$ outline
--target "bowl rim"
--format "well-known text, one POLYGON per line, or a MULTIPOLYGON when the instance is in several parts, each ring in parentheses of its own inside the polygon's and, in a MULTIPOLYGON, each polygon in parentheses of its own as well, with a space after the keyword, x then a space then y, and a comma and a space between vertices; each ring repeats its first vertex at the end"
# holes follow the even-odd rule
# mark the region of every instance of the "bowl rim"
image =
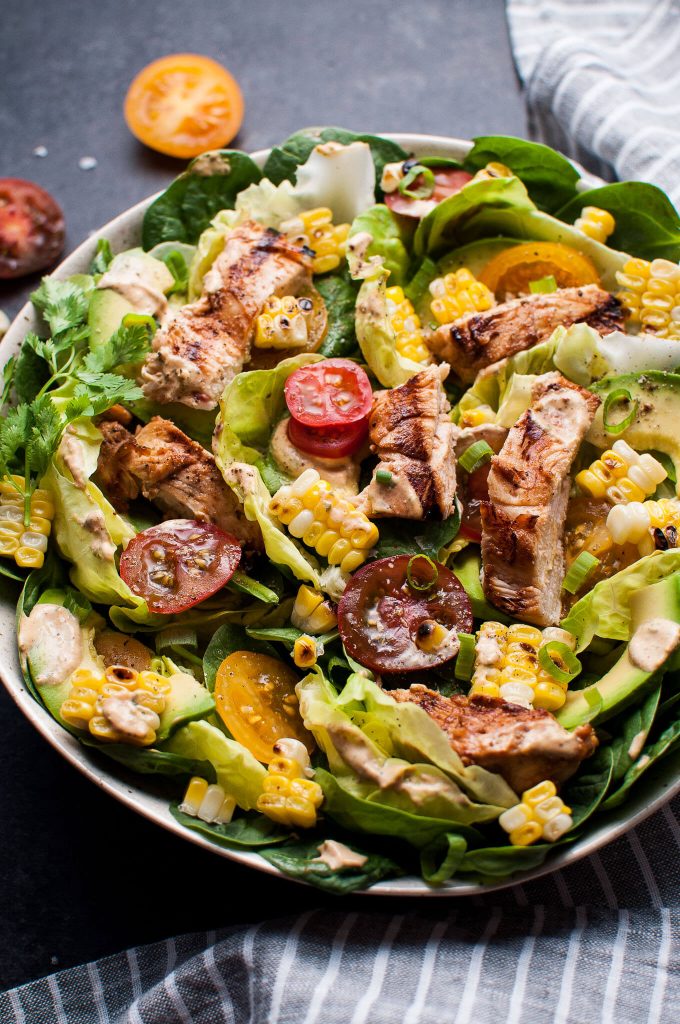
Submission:
MULTIPOLYGON (((170 813, 167 802, 142 787, 142 778, 114 764, 99 764, 104 756, 81 744, 58 724, 26 688, 20 668, 16 646, 16 629, 8 636, 0 629, 0 641, 7 656, 0 659, 0 679, 17 706, 46 741, 84 776, 127 807, 170 832, 214 854, 288 881, 293 880, 253 851, 243 851, 218 845, 199 833, 183 826, 170 813)), ((528 882, 573 864, 623 835, 665 805, 680 789, 680 777, 671 782, 655 781, 652 773, 627 805, 635 810, 617 822, 613 812, 604 816, 588 836, 562 848, 535 869, 517 873, 494 884, 480 885, 454 879, 439 887, 431 887, 418 876, 408 876, 380 882, 355 894, 366 896, 419 897, 448 897, 482 895, 528 882)), ((138 233, 145 210, 161 194, 161 190, 133 205, 93 232, 48 275, 61 279, 83 270, 94 256, 97 239, 126 231, 138 233)), ((472 147, 472 141, 449 136, 396 132, 376 133, 393 140, 411 153, 461 157, 472 147)), ((0 343, 0 358, 3 362, 17 350, 35 315, 30 300, 20 309, 0 343)), ((581 176, 580 189, 595 187, 603 182, 571 160, 581 176)), ((261 167, 271 150, 267 148, 251 152, 251 156, 261 167)), ((0 616, 12 607, 0 594, 0 616)), ((667 765, 680 761, 679 757, 665 759, 667 765)))

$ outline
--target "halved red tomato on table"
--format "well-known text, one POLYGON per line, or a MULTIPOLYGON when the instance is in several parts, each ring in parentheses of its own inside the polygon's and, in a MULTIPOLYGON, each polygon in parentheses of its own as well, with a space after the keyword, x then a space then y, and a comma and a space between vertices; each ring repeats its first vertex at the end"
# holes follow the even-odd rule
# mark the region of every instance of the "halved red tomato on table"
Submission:
POLYGON ((142 531, 130 542, 120 558, 120 575, 132 592, 146 600, 150 610, 163 614, 176 614, 196 605, 222 588, 237 569, 241 555, 241 548, 237 539, 214 525, 193 520, 179 519, 167 521, 142 531))
POLYGON ((338 606, 338 626, 343 644, 350 656, 361 664, 378 673, 399 673, 430 669, 449 661, 458 652, 457 632, 472 632, 473 620, 470 602, 462 585, 450 570, 423 555, 401 555, 381 559, 368 564, 355 573, 346 588, 338 606))
POLYGON ((64 217, 60 207, 48 192, 32 182, 14 178, 0 178, 0 279, 13 279, 48 267, 55 262, 63 249, 65 234, 64 217))
MULTIPOLYGON (((404 194, 399 188, 392 192, 385 194, 384 202, 393 213, 414 218, 423 218, 440 202, 461 190, 472 178, 472 174, 459 168, 445 167, 436 167, 426 168, 433 176, 430 194, 420 196, 404 194)), ((415 193, 425 192, 427 185, 425 174, 421 174, 408 186, 408 191, 415 193)))

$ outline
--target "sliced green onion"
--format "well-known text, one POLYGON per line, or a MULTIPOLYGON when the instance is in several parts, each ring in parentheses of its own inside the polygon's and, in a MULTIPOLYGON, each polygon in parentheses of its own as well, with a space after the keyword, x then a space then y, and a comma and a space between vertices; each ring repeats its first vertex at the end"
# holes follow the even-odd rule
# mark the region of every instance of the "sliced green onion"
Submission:
POLYGON ((475 635, 459 632, 458 637, 460 645, 459 651, 455 663, 455 678, 464 681, 469 681, 472 676, 474 666, 475 654, 475 635))
POLYGON ((530 282, 529 285, 530 292, 534 294, 541 293, 552 293, 558 290, 558 285, 554 275, 549 275, 540 279, 530 282))
POLYGON ((159 653, 165 649, 178 646, 195 648, 199 645, 196 631, 189 627, 182 625, 176 625, 167 628, 156 634, 155 640, 156 646, 156 651, 159 653))
POLYGON ((155 334, 158 325, 152 316, 133 313, 127 313, 122 319, 122 326, 127 328, 142 325, 148 328, 151 338, 155 334))
POLYGON ((438 571, 436 563, 428 556, 424 554, 418 554, 411 557, 407 565, 407 569, 406 573, 408 585, 415 591, 424 592, 429 590, 436 584, 438 577, 438 571), (431 573, 431 578, 422 580, 414 579, 414 572, 418 572, 417 565, 420 562, 424 563, 424 565, 431 573))
POLYGON ((280 599, 279 594, 268 587, 237 569, 232 576, 227 586, 230 590, 248 594, 265 603, 270 604, 278 604, 280 599))
POLYGON ((429 198, 433 194, 435 186, 435 180, 434 173, 429 169, 420 164, 414 164, 409 170, 401 181, 399 182, 398 189, 401 194, 410 198, 419 199, 429 198), (414 189, 408 188, 421 174, 424 180, 424 184, 414 189))
POLYGON ((639 403, 638 399, 633 400, 631 395, 628 390, 624 388, 613 390, 606 398, 603 410, 603 425, 607 433, 616 435, 625 431, 633 422, 637 414, 639 403), (631 402, 633 406, 630 412, 623 420, 613 423, 608 417, 612 406, 622 401, 631 402))
POLYGON ((469 473, 473 472, 491 459, 494 454, 493 450, 487 442, 482 439, 474 443, 463 452, 458 461, 463 470, 469 473))
POLYGON ((559 683, 568 683, 577 677, 582 669, 581 664, 567 644, 560 641, 549 641, 540 648, 538 652, 539 665, 559 683), (556 663, 553 656, 559 659, 562 664, 566 666, 566 670, 556 663))
POLYGON ((376 477, 375 475, 376 482, 383 485, 390 486, 393 484, 393 478, 392 473, 388 470, 380 468, 376 472, 376 477))
POLYGON ((590 552, 582 551, 571 565, 563 581, 562 588, 572 594, 577 593, 590 573, 601 561, 590 552))

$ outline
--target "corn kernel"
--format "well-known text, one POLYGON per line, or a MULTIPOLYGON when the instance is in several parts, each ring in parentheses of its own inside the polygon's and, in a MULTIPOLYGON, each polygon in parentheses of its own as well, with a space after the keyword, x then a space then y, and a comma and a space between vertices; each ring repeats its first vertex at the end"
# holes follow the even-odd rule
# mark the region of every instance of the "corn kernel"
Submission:
MULTIPOLYGON (((257 809, 278 823, 292 827, 309 828, 316 824, 317 811, 323 800, 323 793, 320 786, 311 779, 303 777, 305 773, 310 771, 307 751, 303 756, 296 757, 277 754, 268 766, 268 772, 263 784, 263 792, 257 799, 257 809)), ((285 740, 277 740, 277 747, 283 750, 293 741, 285 740)), ((290 753, 298 753, 296 748, 290 753)))
POLYGON ((345 254, 350 227, 348 223, 337 225, 332 225, 332 212, 329 208, 319 207, 302 213, 281 224, 281 230, 294 244, 306 247, 314 251, 315 257, 312 261, 313 274, 321 274, 337 268, 345 254))
POLYGON ((680 526, 680 501, 674 498, 655 501, 634 502, 616 505, 608 513, 606 527, 613 542, 618 545, 629 544, 637 545, 640 555, 650 553, 648 549, 654 550, 656 534, 652 535, 652 531, 661 531, 660 546, 664 548, 676 547, 680 526))
POLYGON ((265 303, 262 313, 257 317, 254 338, 255 346, 261 348, 283 349, 305 347, 310 340, 309 327, 314 311, 314 305, 311 299, 304 296, 297 297, 289 296, 271 296, 265 303))
POLYGON ((581 215, 574 223, 574 227, 589 237, 601 243, 605 242, 615 229, 615 220, 608 211, 592 206, 586 206, 581 210, 581 215))
POLYGON ((294 626, 304 632, 314 635, 319 635, 332 630, 337 626, 337 615, 322 593, 302 584, 299 589, 291 615, 291 621, 294 626))
POLYGON ((313 667, 316 663, 317 659, 317 644, 313 637, 307 635, 303 635, 295 640, 293 652, 293 657, 295 665, 299 668, 306 669, 313 667))
POLYGON ((479 631, 470 694, 499 697, 507 702, 554 711, 562 707, 566 700, 566 687, 556 682, 552 676, 539 665, 538 650, 546 643, 557 640, 574 649, 575 639, 568 631, 548 626, 543 632, 535 627, 520 623, 506 627, 499 623, 489 621, 483 623, 479 631))
POLYGON ((547 841, 554 842, 568 831, 572 826, 571 810, 556 793, 556 787, 552 781, 545 780, 522 794, 521 802, 505 811, 498 817, 499 825, 509 834, 510 844, 517 846, 527 846, 542 838, 547 841))
POLYGON ((89 732, 98 739, 147 747, 154 742, 161 715, 165 709, 167 696, 172 688, 169 681, 151 672, 139 673, 125 666, 109 666, 102 674, 96 674, 88 669, 79 669, 71 676, 71 691, 60 707, 60 715, 72 728, 89 732), (114 713, 120 709, 115 702, 126 702, 125 719, 130 722, 129 727, 116 727, 112 720, 119 720, 114 713))
POLYGON ((443 278, 437 278, 430 284, 429 289, 433 298, 430 304, 431 312, 439 324, 449 323, 468 313, 482 312, 491 308, 495 303, 494 294, 481 282, 476 280, 467 268, 462 268, 454 272, 446 274, 443 278))
POLYGON ((55 510, 50 494, 46 490, 38 489, 30 497, 30 519, 28 529, 24 524, 24 478, 19 476, 5 477, 0 482, 0 556, 11 557, 20 568, 40 568, 44 563, 44 557, 48 544, 47 539, 51 531, 51 520, 54 516, 55 510))
POLYGON ((614 443, 611 450, 604 452, 600 459, 594 461, 589 468, 578 473, 575 478, 576 485, 585 493, 596 499, 606 498, 615 504, 622 504, 641 501, 656 490, 657 486, 666 478, 667 473, 659 461, 647 453, 640 455, 621 439, 614 443))
POLYGON ((428 365, 432 360, 431 353, 425 342, 420 320, 411 303, 405 296, 402 288, 395 286, 386 289, 385 293, 388 318, 390 322, 395 338, 395 346, 398 353, 405 358, 423 365, 428 365))
POLYGON ((623 271, 617 272, 616 277, 623 290, 618 293, 618 297, 629 313, 632 322, 641 324, 646 330, 651 331, 663 337, 680 340, 680 315, 676 316, 674 311, 680 308, 680 265, 664 259, 658 259, 650 262, 642 259, 629 259, 624 266, 623 271))

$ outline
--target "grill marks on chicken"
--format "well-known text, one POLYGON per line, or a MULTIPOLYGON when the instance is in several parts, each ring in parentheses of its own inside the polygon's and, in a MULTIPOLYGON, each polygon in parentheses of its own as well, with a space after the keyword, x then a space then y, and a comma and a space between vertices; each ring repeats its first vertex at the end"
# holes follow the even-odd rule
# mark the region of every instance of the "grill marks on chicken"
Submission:
POLYGON ((484 313, 469 314, 441 327, 428 337, 428 343, 433 352, 449 362, 458 376, 465 382, 472 382, 478 371, 489 365, 548 339, 556 327, 561 325, 568 327, 578 322, 585 322, 604 335, 623 328, 624 320, 621 304, 616 298, 596 285, 592 284, 581 287, 565 288, 549 294, 537 294, 515 299, 501 304, 484 313))
POLYGON ((226 384, 240 371, 248 360, 254 324, 267 299, 273 295, 296 294, 311 285, 311 257, 305 250, 293 245, 275 230, 248 221, 231 231, 224 248, 205 277, 203 294, 198 301, 184 307, 155 334, 153 350, 147 357, 140 374, 140 383, 147 397, 165 403, 176 401, 196 408, 211 409, 216 407, 226 384))
POLYGON ((599 398, 553 371, 539 377, 532 390, 532 405, 511 429, 499 454, 493 457, 488 478, 488 501, 481 504, 483 581, 484 592, 492 604, 512 616, 540 626, 558 623, 561 613, 561 587, 564 574, 563 534, 570 483, 569 471, 598 406, 599 398))
POLYGON ((466 765, 474 764, 501 775, 518 794, 544 780, 551 779, 558 787, 574 774, 583 760, 591 755, 597 746, 597 737, 590 725, 583 725, 570 732, 564 729, 549 712, 507 703, 499 699, 478 696, 471 698, 457 695, 447 698, 423 685, 415 684, 409 689, 390 691, 391 697, 400 702, 413 702, 423 708, 448 736, 451 746, 466 765))
POLYGON ((445 363, 439 366, 431 366, 415 375, 399 387, 376 394, 369 424, 371 447, 380 459, 370 483, 354 503, 369 516, 393 516, 419 520, 432 513, 446 519, 453 510, 456 486, 454 444, 455 428, 448 415, 450 408, 442 383, 450 368, 445 363), (391 473, 391 484, 377 483, 376 473, 381 470, 391 473))
POLYGON ((98 461, 97 478, 116 509, 125 512, 129 503, 141 494, 157 505, 168 518, 183 518, 209 522, 232 534, 247 547, 259 549, 263 545, 258 525, 248 521, 235 495, 224 481, 212 455, 168 420, 156 417, 133 435, 118 423, 100 422, 103 439, 98 461))

